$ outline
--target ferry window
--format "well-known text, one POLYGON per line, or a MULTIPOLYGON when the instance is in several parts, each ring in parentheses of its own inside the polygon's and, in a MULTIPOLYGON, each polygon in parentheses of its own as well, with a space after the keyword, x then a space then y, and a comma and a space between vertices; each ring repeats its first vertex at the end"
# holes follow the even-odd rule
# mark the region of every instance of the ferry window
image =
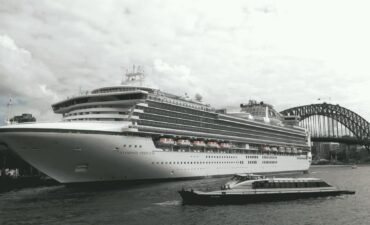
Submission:
POLYGON ((137 148, 137 145, 133 146, 136 148, 137 148))
POLYGON ((131 147, 131 145, 128 146, 131 147))
POLYGON ((126 147, 126 143, 125 145, 122 146, 125 147, 126 147))

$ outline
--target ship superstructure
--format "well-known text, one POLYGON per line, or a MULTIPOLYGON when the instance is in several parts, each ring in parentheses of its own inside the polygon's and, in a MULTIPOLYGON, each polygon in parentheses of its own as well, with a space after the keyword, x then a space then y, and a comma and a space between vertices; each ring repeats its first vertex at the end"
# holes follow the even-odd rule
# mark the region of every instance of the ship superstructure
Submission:
POLYGON ((100 88, 86 94, 70 98, 52 105, 54 112, 63 115, 62 121, 54 123, 38 123, 7 126, 0 128, 0 140, 32 165, 48 175, 63 183, 120 180, 130 180, 198 177, 252 172, 265 173, 300 171, 308 170, 311 158, 309 135, 305 129, 295 126, 274 110, 272 106, 261 102, 251 101, 247 104, 241 104, 239 112, 229 112, 225 109, 217 110, 202 102, 200 98, 192 99, 164 92, 157 89, 142 86, 144 74, 139 69, 127 74, 127 79, 122 85, 100 88))

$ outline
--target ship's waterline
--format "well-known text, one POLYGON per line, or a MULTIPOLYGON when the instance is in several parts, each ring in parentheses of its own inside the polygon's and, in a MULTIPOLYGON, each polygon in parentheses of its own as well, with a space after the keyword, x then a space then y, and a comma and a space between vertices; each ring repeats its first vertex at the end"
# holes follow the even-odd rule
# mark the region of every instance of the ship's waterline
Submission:
POLYGON ((288 171, 306 171, 309 167, 308 155, 300 155, 250 154, 231 154, 211 152, 185 152, 165 151, 156 148, 151 137, 139 137, 123 135, 74 132, 54 132, 21 131, 17 132, 3 132, 1 135, 11 149, 36 168, 62 183, 88 182, 120 180, 163 179, 212 176, 239 173, 268 173, 288 171))

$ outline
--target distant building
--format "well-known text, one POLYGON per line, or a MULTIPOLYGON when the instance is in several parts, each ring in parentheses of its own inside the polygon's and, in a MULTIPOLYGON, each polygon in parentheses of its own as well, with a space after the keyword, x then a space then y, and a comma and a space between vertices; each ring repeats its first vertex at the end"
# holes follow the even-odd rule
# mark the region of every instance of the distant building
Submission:
POLYGON ((340 146, 339 147, 339 143, 325 142, 314 142, 314 146, 315 152, 312 153, 315 153, 315 158, 318 159, 330 159, 333 154, 334 153, 338 151, 340 146))
POLYGON ((19 116, 15 116, 12 118, 10 120, 11 123, 19 123, 32 122, 36 122, 36 118, 31 115, 33 114, 29 114, 25 113, 19 116))

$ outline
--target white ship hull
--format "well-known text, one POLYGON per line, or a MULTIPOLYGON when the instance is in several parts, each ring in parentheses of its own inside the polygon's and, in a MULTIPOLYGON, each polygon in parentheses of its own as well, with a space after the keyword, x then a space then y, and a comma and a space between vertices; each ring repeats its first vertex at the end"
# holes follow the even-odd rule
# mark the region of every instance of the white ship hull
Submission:
POLYGON ((272 173, 296 171, 308 171, 311 159, 309 155, 243 154, 233 154, 202 152, 171 152, 156 148, 151 137, 128 136, 113 132, 85 131, 49 130, 36 128, 29 131, 25 129, 14 129, 8 131, 5 126, 1 133, 1 142, 5 143, 9 148, 30 164, 42 172, 62 183, 73 183, 107 181, 121 181, 155 179, 169 179, 224 175, 239 173, 272 173))

